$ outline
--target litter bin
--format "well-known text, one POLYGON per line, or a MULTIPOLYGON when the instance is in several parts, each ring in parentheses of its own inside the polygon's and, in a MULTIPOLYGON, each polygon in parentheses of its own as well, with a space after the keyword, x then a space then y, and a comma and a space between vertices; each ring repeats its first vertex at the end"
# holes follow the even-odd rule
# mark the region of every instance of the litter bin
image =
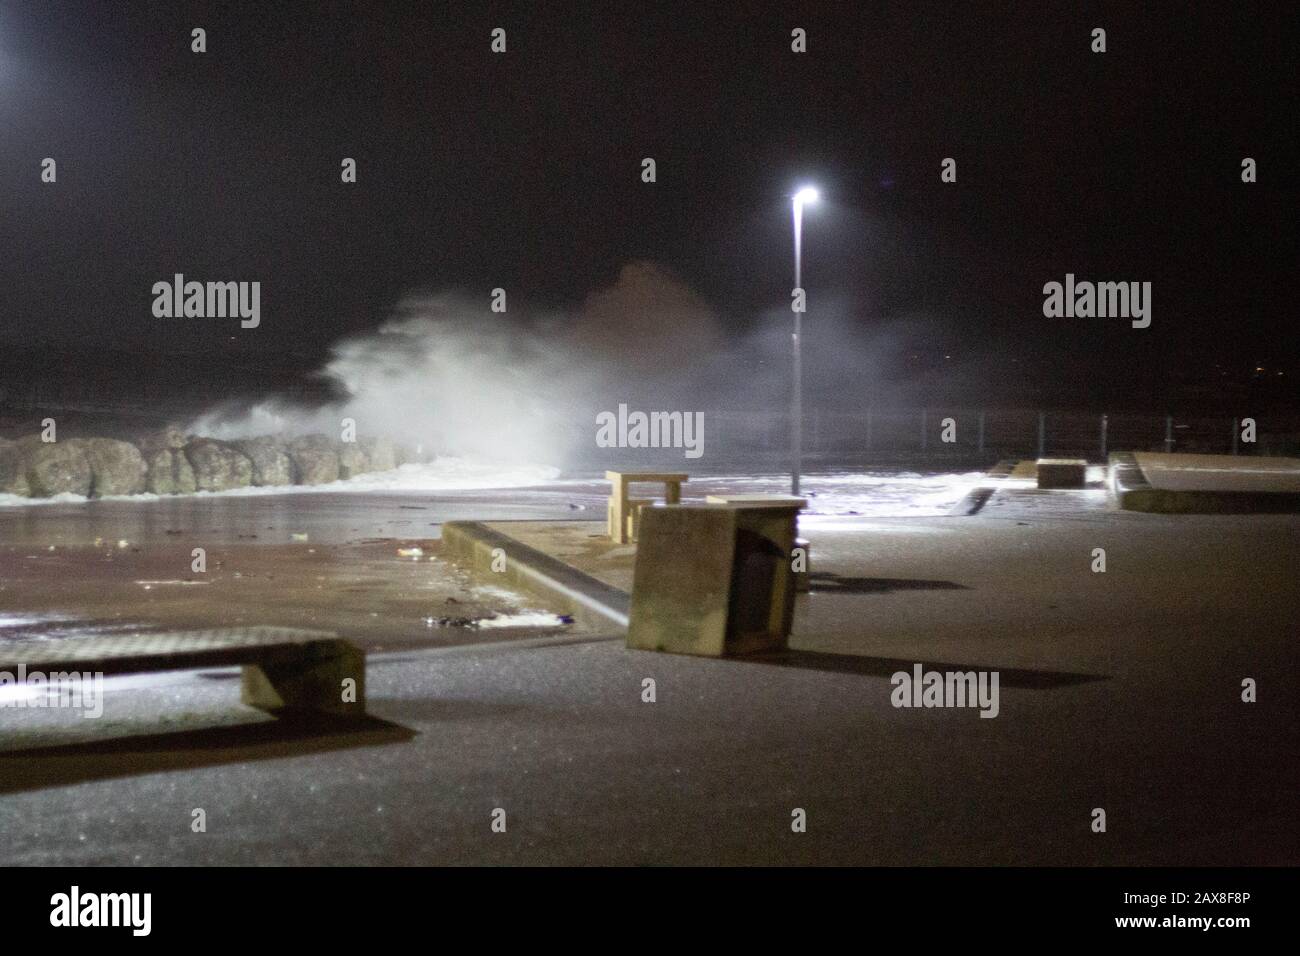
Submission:
POLYGON ((788 641, 793 615, 796 578, 791 566, 798 511, 807 504, 803 499, 787 498, 756 501, 643 508, 630 609, 627 642, 629 648, 711 656, 722 656, 784 649, 788 641))

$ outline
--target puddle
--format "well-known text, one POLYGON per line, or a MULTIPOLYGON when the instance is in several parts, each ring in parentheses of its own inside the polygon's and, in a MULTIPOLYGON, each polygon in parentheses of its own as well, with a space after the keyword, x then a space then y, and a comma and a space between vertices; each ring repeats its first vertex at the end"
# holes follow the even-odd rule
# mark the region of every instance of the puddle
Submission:
POLYGON ((0 616, 0 644, 7 642, 35 642, 94 637, 125 633, 136 634, 159 630, 159 626, 132 621, 70 618, 64 615, 52 614, 32 614, 20 615, 6 614, 0 616))

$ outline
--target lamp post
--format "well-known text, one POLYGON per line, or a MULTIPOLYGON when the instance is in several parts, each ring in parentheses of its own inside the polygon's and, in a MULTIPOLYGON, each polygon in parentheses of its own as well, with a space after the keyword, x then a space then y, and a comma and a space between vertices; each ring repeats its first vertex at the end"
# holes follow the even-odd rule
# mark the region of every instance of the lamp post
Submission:
MULTIPOLYGON (((802 311, 796 310, 794 314, 794 325, 792 335, 792 390, 791 413, 791 490, 794 495, 800 494, 802 426, 802 384, 801 341, 802 311)), ((815 188, 805 186, 793 196, 794 282, 796 289, 801 289, 802 229, 803 206, 817 202, 819 194, 815 188)))

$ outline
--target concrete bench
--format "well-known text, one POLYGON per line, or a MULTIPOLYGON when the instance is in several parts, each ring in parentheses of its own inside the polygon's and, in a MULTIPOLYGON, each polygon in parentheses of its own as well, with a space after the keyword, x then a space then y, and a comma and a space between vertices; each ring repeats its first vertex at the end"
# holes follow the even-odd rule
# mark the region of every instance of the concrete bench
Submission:
POLYGON ((1083 489, 1086 485, 1086 474, 1087 462, 1083 459, 1045 459, 1037 459, 1037 486, 1042 489, 1083 489))
POLYGON ((606 471, 605 478, 613 483, 607 509, 607 532, 612 540, 619 543, 626 543, 637 538, 640 509, 653 503, 651 499, 630 499, 629 486, 634 483, 661 483, 664 487, 664 499, 666 504, 679 504, 681 497, 681 484, 690 479, 686 473, 630 472, 606 471))
POLYGON ((365 714, 365 654, 348 642, 328 633, 277 627, 252 627, 248 628, 153 633, 20 644, 0 645, 0 671, 53 674, 74 672, 110 675, 242 666, 242 702, 273 713, 321 713, 358 716, 365 714), (355 680, 355 693, 344 700, 344 680, 355 680))

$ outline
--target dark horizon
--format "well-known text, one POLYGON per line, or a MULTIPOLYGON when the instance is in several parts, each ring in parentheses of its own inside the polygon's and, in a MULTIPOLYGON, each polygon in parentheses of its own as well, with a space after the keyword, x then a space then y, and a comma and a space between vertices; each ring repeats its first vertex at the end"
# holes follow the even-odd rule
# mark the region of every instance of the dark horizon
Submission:
POLYGON ((780 13, 752 3, 721 14, 678 5, 640 12, 637 29, 596 7, 570 18, 521 5, 440 12, 423 6, 267 8, 255 19, 214 5, 0 6, 0 171, 3 178, 0 350, 20 375, 37 349, 77 378, 122 373, 168 381, 181 355, 206 354, 216 369, 260 368, 238 388, 289 388, 322 364, 333 341, 378 327, 407 294, 425 289, 481 298, 484 323, 577 313, 631 261, 653 261, 708 303, 731 345, 789 319, 789 192, 814 180, 826 199, 805 221, 807 383, 816 401, 818 352, 843 350, 834 328, 868 351, 885 336, 859 400, 882 388, 946 401, 986 393, 991 401, 1069 400, 1084 408, 1119 401, 1300 407, 1300 366, 1290 312, 1294 251, 1294 151, 1286 134, 1295 93, 1283 13, 1235 8, 1157 16, 1116 6, 1083 13, 1049 3, 1029 16, 1007 4, 976 12, 929 3, 870 12, 830 3, 780 13), (177 272, 200 279, 261 281, 263 324, 245 332, 234 321, 154 318, 149 288, 177 272), (1042 286, 1070 273, 1094 281, 1152 282, 1153 324, 1139 331, 1122 319, 1045 319, 1042 286), (499 286, 511 297, 508 317, 489 312, 489 293, 499 286), (809 53, 790 52, 790 29, 807 29, 809 53), (58 183, 40 183, 40 161, 58 159, 58 183), (341 158, 358 160, 357 183, 340 183, 341 158), (190 28, 207 29, 207 53, 190 52, 190 28), (1107 29, 1107 53, 1088 50, 1093 26, 1107 29), (940 182, 940 160, 957 159, 957 183, 940 182), (1240 182, 1244 156, 1258 161, 1258 183, 1240 182), (489 51, 493 27, 507 29, 507 53, 489 51), (640 160, 656 158, 657 183, 640 182, 640 160), (946 383, 943 362, 964 372, 946 383))

